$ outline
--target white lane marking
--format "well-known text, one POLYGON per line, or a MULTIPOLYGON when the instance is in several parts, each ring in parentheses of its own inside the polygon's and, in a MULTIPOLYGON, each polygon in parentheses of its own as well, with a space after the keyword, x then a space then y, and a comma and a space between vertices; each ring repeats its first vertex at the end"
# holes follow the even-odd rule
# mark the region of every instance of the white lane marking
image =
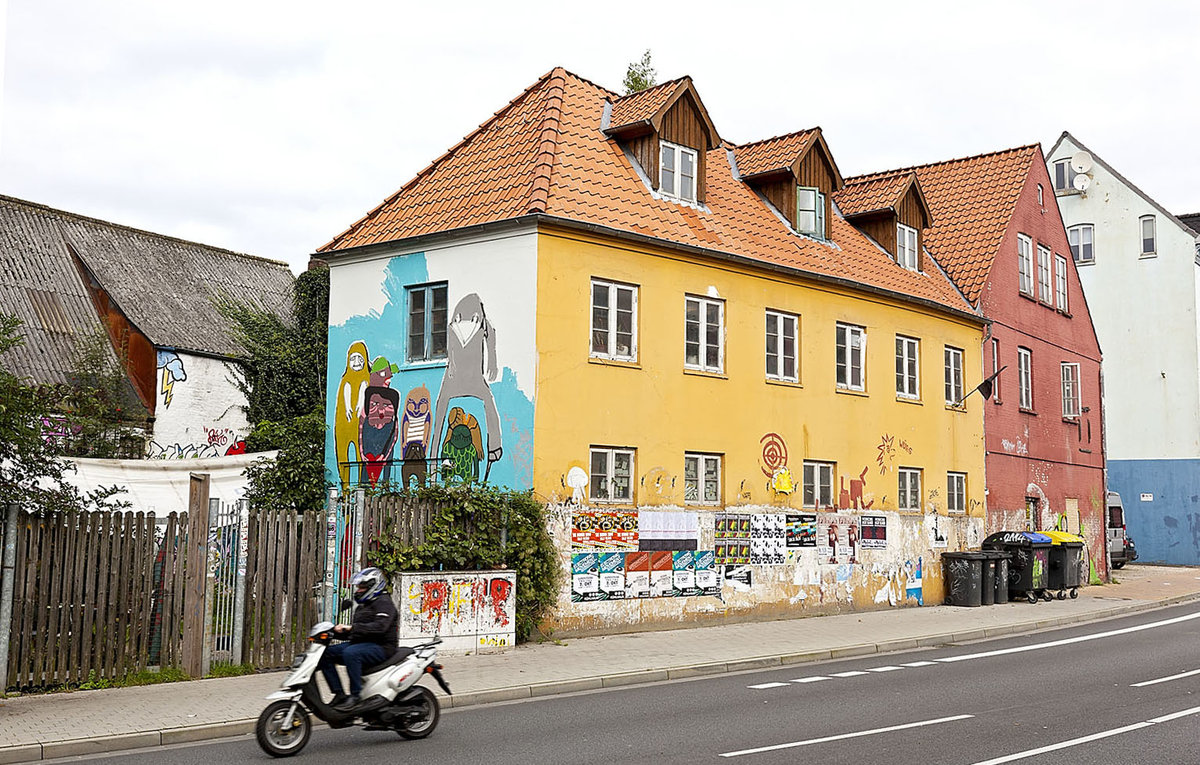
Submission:
POLYGON ((795 679, 790 682, 795 683, 809 683, 832 679, 827 676, 811 676, 809 677, 795 679))
POLYGON ((913 668, 933 665, 937 662, 931 661, 915 661, 917 662, 906 663, 901 666, 913 668))
POLYGON ((973 765, 998 765, 1009 762, 1098 740, 1140 729, 1156 724, 1166 722, 1190 715, 1200 713, 1200 707, 1195 707, 1141 722, 1042 747, 975 763, 973 765))
POLYGON ((859 676, 867 674, 865 671, 845 671, 847 672, 835 673, 832 675, 833 677, 844 678, 859 676))
POLYGON ((880 673, 900 670, 904 667, 896 666, 884 666, 882 667, 872 668, 867 671, 880 673))
POLYGON ((1189 671, 1170 676, 1133 684, 1129 687, 1142 687, 1200 674, 1200 669, 1189 671))
POLYGON ((789 683, 779 682, 769 682, 761 684, 746 686, 751 689, 767 689, 787 686, 789 683))
POLYGON ((744 755, 804 746, 866 736, 960 720, 969 719, 974 715, 965 714, 868 730, 813 739, 768 746, 718 754, 722 757, 734 757, 744 755))
POLYGON ((1066 645, 1136 632, 1179 623, 1200 618, 1200 611, 1194 613, 1161 621, 1115 630, 1087 635, 1045 643, 950 657, 940 658, 935 661, 948 663, 1018 653, 1066 645))

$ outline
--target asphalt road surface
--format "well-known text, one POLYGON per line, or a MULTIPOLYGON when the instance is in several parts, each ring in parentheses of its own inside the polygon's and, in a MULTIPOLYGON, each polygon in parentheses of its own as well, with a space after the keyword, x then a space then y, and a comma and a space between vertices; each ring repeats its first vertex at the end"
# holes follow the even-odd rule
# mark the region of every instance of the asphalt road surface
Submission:
MULTIPOLYGON (((1200 761, 1200 605, 1188 605, 1019 637, 812 664, 444 711, 439 727, 428 740, 406 741, 391 733, 318 728, 293 763, 485 763, 489 765, 654 763, 763 765, 800 762, 905 765, 998 765, 1006 762, 1103 765, 1152 763, 1194 765, 1200 761)), ((204 765, 270 761, 250 736, 202 744, 142 750, 91 759, 113 763, 172 763, 204 765)))

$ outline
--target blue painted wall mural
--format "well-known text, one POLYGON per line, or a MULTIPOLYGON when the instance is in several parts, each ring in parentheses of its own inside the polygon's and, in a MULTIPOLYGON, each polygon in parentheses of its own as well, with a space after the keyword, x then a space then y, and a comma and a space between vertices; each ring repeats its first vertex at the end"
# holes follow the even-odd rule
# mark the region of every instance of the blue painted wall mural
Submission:
POLYGON ((1109 460, 1108 465, 1108 489, 1121 494, 1128 533, 1136 542, 1140 563, 1160 563, 1178 565, 1200 565, 1200 460, 1109 460))

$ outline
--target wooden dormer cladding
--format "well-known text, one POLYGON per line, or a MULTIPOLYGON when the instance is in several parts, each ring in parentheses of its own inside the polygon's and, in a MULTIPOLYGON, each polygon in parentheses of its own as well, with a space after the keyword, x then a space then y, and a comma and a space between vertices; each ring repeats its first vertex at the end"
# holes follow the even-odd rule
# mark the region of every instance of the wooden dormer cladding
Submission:
POLYGON ((920 271, 930 267, 925 251, 924 231, 934 222, 915 172, 906 172, 893 175, 851 180, 838 196, 837 201, 843 215, 851 224, 878 243, 895 260, 897 256, 897 224, 903 224, 916 230, 920 271))
POLYGON ((609 123, 604 131, 629 149, 649 179, 653 188, 658 192, 660 180, 660 142, 665 141, 697 151, 696 198, 698 203, 704 204, 706 185, 706 153, 720 145, 720 139, 689 76, 616 99, 612 104, 609 123))
POLYGON ((832 209, 832 195, 845 184, 819 127, 812 129, 735 147, 734 151, 739 174, 742 180, 764 195, 789 222, 793 228, 797 228, 797 187, 815 188, 825 195, 825 221, 830 220, 832 209))

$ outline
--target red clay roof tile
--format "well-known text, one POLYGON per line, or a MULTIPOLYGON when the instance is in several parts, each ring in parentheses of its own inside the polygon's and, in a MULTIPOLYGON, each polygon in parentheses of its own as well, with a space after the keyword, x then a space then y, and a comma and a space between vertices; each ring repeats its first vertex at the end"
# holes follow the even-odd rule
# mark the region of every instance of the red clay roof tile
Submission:
POLYGON ((797 158, 801 156, 818 133, 818 129, 814 128, 755 142, 739 145, 734 150, 738 172, 745 177, 790 169, 797 158))

